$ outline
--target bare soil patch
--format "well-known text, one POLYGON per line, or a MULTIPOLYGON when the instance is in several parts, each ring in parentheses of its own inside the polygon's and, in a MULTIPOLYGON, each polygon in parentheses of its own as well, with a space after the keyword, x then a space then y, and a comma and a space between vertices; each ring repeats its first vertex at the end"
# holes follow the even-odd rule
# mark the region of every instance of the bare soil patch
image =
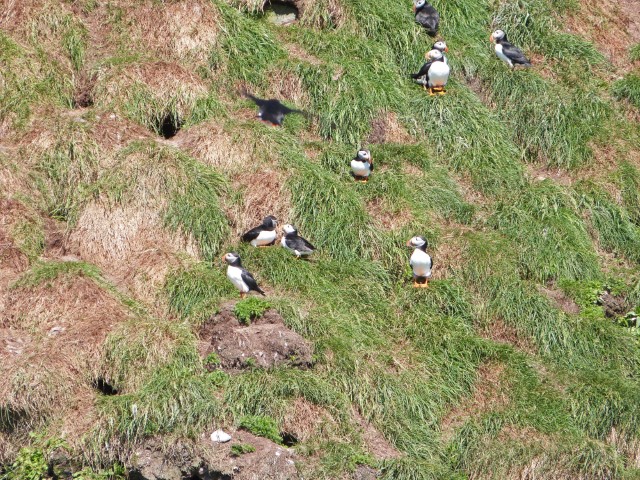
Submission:
POLYGON ((563 311, 568 314, 574 315, 580 313, 580 307, 570 298, 565 295, 562 291, 555 288, 551 285, 546 286, 548 287, 539 287, 539 291, 544 295, 559 309, 563 311))
POLYGON ((359 427, 359 432, 366 445, 369 452, 372 455, 377 459, 382 460, 396 458, 402 456, 402 453, 389 443, 382 433, 378 430, 358 412, 354 410, 353 415, 354 418, 359 427))
POLYGON ((485 362, 479 366, 478 373, 474 388, 471 397, 462 400, 460 404, 452 409, 449 413, 444 416, 441 422, 441 432, 443 440, 446 442, 452 439, 456 429, 460 427, 469 419, 486 412, 504 409, 509 403, 507 392, 508 385, 504 376, 505 366, 501 364, 493 362, 485 362))
POLYGON ((274 310, 267 310, 262 317, 257 319, 247 326, 241 324, 233 313, 233 304, 224 305, 220 312, 209 319, 199 330, 199 336, 201 340, 200 354, 204 357, 214 352, 220 357, 221 367, 227 370, 240 370, 248 367, 252 364, 263 368, 267 368, 283 364, 301 367, 309 367, 312 363, 312 345, 298 334, 287 328, 281 315, 274 310))

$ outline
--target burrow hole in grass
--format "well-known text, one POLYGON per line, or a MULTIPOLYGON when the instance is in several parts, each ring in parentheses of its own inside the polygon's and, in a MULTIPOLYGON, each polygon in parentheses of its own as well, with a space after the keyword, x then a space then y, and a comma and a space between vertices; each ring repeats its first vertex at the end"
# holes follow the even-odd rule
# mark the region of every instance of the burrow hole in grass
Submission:
POLYGON ((116 389, 103 378, 99 377, 93 381, 92 386, 103 395, 118 395, 118 390, 116 389))
POLYGON ((287 447, 292 447, 296 445, 299 441, 297 437, 291 433, 289 432, 281 432, 280 435, 282 439, 282 444, 286 446, 287 447))
POLYGON ((264 13, 271 22, 280 25, 288 25, 294 23, 299 17, 299 11, 296 5, 293 1, 273 0, 267 0, 263 7, 264 13))
POLYGON ((158 116, 153 123, 154 130, 165 139, 169 139, 175 136, 179 132, 183 125, 183 120, 174 112, 168 112, 163 115, 158 116))

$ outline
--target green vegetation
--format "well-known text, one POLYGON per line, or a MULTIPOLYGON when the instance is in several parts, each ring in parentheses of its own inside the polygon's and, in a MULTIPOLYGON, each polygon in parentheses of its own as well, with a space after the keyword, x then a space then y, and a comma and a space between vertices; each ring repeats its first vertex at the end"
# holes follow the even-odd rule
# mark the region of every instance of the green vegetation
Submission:
POLYGON ((255 452, 255 447, 250 444, 235 444, 231 446, 231 450, 232 454, 238 456, 249 453, 255 452))
MULTIPOLYGON (((363 464, 379 471, 384 480, 571 478, 629 480, 638 476, 640 339, 634 313, 607 319, 599 298, 607 291, 624 299, 630 312, 640 309, 640 141, 633 106, 639 106, 637 72, 622 72, 584 38, 566 33, 565 16, 580 15, 579 0, 531 0, 492 2, 485 0, 436 0, 453 73, 446 96, 432 98, 410 81, 431 41, 413 21, 409 2, 326 0, 304 5, 299 22, 287 27, 270 23, 255 0, 209 0, 188 6, 171 1, 129 6, 88 0, 74 6, 54 1, 25 20, 26 29, 2 29, 0 43, 0 149, 0 304, 10 313, 2 320, 11 387, 0 392, 1 480, 38 479, 56 466, 51 457, 64 433, 66 454, 79 460, 73 478, 92 480, 125 477, 134 451, 158 440, 164 450, 181 441, 193 449, 210 425, 237 426, 281 445, 286 431, 297 437, 296 456, 305 478, 349 478, 363 464), (272 308, 313 347, 313 366, 257 368, 257 352, 246 352, 242 371, 225 372, 203 333, 220 308, 229 308, 245 326, 272 308), (257 249, 237 241, 241 227, 269 212, 295 227, 318 248, 310 261, 298 261, 281 247, 257 249), (218 257, 233 250, 271 295, 240 300, 218 257), (256 122, 254 105, 239 95, 243 88, 312 113, 288 116, 282 129, 256 122), (427 237, 435 274, 427 289, 412 289, 406 241, 417 234, 427 237), (495 56, 486 38, 498 26, 534 60, 532 69, 509 71, 495 56), (119 302, 123 314, 86 311, 92 293, 72 291, 77 277, 89 279, 119 302), (376 168, 368 184, 354 184, 348 163, 359 147, 371 149, 376 168), (55 302, 56 316, 28 322, 30 298, 55 302), (81 79, 91 79, 92 106, 75 109, 73 99, 81 79), (91 383, 100 377, 118 393, 101 395, 91 383), (64 298, 47 298, 54 286, 71 286, 64 298), (53 229, 65 253, 49 247, 53 229), (145 46, 165 40, 170 54, 145 46), (149 25, 129 13, 143 8, 149 25), (171 139, 159 138, 171 129, 180 131, 171 139), (28 432, 37 429, 47 436, 30 438, 28 432), (383 459, 376 446, 393 453, 383 459), (51 327, 65 325, 64 337, 51 327)), ((256 451, 251 444, 232 444, 236 456, 256 451)))
POLYGON ((266 416, 245 416, 240 419, 239 427, 247 430, 255 435, 269 439, 277 443, 282 443, 282 439, 276 422, 273 418, 266 416))
POLYGON ((629 100, 631 104, 640 109, 640 75, 632 74, 628 74, 622 79, 617 81, 613 86, 613 93, 616 98, 629 100))
POLYGON ((265 311, 272 307, 270 302, 260 299, 251 297, 244 300, 237 302, 233 309, 234 314, 238 319, 241 324, 250 325, 251 321, 261 317, 265 311))

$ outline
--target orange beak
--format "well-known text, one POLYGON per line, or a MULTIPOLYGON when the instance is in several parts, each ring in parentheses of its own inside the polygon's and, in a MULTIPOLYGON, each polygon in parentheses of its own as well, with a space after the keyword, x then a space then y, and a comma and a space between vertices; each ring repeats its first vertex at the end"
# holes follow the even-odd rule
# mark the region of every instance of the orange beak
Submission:
POLYGON ((490 41, 492 44, 494 40, 493 36, 493 33, 491 33, 489 39, 490 37, 490 41))
POLYGON ((412 9, 415 14, 416 10, 415 4, 412 8, 412 9))
POLYGON ((224 263, 226 263, 226 257, 224 255, 221 257, 221 261, 224 263))
POLYGON ((445 52, 448 52, 448 47, 445 47, 445 52))
POLYGON ((412 240, 408 240, 406 244, 406 246, 410 247, 412 246, 411 241, 412 240))
POLYGON ((372 164, 373 164, 373 158, 374 157, 370 156, 369 163, 372 164))

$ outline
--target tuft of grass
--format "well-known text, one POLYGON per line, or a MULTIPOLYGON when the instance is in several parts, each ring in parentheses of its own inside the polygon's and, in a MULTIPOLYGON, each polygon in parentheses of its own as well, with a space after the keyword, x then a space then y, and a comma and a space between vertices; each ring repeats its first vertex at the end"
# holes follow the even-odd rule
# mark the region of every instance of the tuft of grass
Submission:
POLYGON ((612 92, 615 97, 619 99, 626 99, 637 108, 640 108, 640 75, 629 73, 622 79, 615 82, 612 87, 612 92))
POLYGON ((621 190, 623 204, 631 220, 635 225, 640 226, 640 171, 630 163, 623 162, 619 168, 617 177, 621 190))
POLYGON ((261 317, 265 311, 272 307, 271 302, 257 298, 251 297, 237 302, 233 311, 239 322, 245 325, 250 325, 251 321, 261 317))
POLYGON ((217 306, 221 300, 234 294, 235 290, 220 268, 211 268, 203 263, 198 263, 189 268, 171 273, 167 278, 165 289, 169 297, 169 306, 174 313, 195 323, 201 323, 208 318, 217 310, 217 306))
POLYGON ((574 278, 592 278, 598 274, 597 257, 583 222, 577 213, 577 204, 571 197, 546 179, 523 190, 515 197, 497 203, 490 224, 511 238, 519 245, 518 256, 523 274, 527 277, 540 282, 559 277, 574 278))
POLYGON ((13 284, 13 288, 33 288, 44 283, 50 283, 54 281, 59 277, 65 277, 84 276, 95 280, 99 283, 104 282, 98 268, 93 265, 84 262, 68 261, 49 261, 45 262, 38 262, 34 264, 32 268, 13 284))
POLYGON ((596 232, 600 245, 605 249, 619 254, 635 262, 640 262, 640 228, 632 222, 626 211, 618 205, 602 190, 593 184, 583 183, 577 187, 580 207, 587 213, 596 232))
POLYGON ((231 446, 231 451, 232 455, 238 456, 243 455, 249 453, 255 452, 256 450, 254 446, 250 444, 246 444, 240 443, 242 444, 235 444, 231 446))
POLYGON ((239 423, 239 427, 247 430, 255 435, 266 438, 276 443, 281 444, 282 440, 277 423, 274 419, 268 416, 261 415, 259 416, 254 415, 252 416, 245 416, 240 419, 239 423))

